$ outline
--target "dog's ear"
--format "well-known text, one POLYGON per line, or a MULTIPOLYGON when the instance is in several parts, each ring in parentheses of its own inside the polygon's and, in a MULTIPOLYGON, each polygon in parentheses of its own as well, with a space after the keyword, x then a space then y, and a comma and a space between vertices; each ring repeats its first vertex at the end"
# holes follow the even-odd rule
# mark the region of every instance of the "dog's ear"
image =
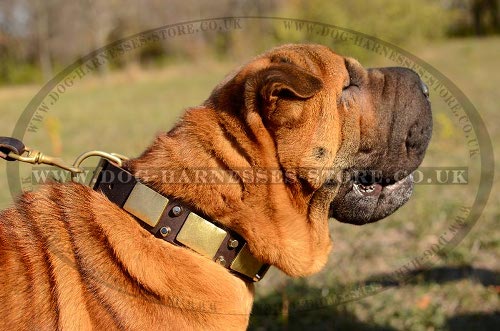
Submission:
POLYGON ((294 64, 288 63, 278 63, 256 72, 252 79, 247 81, 247 85, 246 92, 252 94, 245 96, 247 100, 254 100, 256 108, 260 111, 264 119, 274 125, 282 125, 293 122, 301 117, 302 111, 304 104, 296 101, 302 100, 306 100, 314 96, 322 89, 323 85, 321 79, 302 68, 294 64))

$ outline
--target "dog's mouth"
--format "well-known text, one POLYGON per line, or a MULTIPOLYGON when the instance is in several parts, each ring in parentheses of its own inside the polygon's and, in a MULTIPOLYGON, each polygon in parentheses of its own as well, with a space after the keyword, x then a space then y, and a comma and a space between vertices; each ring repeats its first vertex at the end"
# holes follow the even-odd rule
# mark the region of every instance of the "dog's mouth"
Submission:
POLYGON ((362 171, 363 175, 355 174, 347 181, 341 185, 336 196, 330 206, 330 210, 329 215, 341 222, 360 225, 377 221, 391 214, 409 200, 413 190, 413 176, 407 172, 403 173, 398 176, 389 176, 385 177, 375 175, 371 172, 362 171))

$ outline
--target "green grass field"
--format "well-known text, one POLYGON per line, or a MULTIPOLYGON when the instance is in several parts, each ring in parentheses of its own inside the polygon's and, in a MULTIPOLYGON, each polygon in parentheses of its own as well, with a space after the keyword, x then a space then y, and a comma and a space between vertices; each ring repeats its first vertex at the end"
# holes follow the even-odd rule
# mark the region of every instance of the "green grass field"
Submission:
MULTIPOLYGON (((404 283, 389 282, 386 276, 423 252, 436 241, 452 222, 462 206, 472 204, 478 179, 474 175, 475 165, 471 164, 470 185, 418 185, 411 201, 389 219, 362 227, 357 227, 332 221, 331 230, 334 246, 327 269, 308 279, 291 280, 274 269, 256 288, 256 309, 251 321, 252 330, 332 330, 483 330, 496 329, 500 326, 499 273, 500 233, 497 228, 500 217, 500 200, 499 179, 495 178, 488 205, 477 224, 459 245, 447 255, 439 254, 428 271, 419 274, 404 283), (377 294, 343 304, 332 305, 330 300, 343 293, 357 299, 364 284, 383 291, 377 294)), ((215 86, 237 63, 197 63, 192 65, 182 64, 155 70, 132 69, 102 77, 90 77, 65 93, 48 114, 39 132, 26 134, 25 143, 49 153, 56 153, 71 162, 82 151, 97 149, 121 153, 132 157, 138 155, 159 131, 168 130, 184 108, 201 103, 215 86)), ((488 127, 496 155, 499 155, 500 129, 498 122, 498 104, 500 80, 500 38, 486 38, 445 41, 416 48, 412 51, 446 75, 470 98, 488 127)), ((466 142, 458 123, 450 114, 442 100, 431 91, 435 123, 433 139, 423 166, 469 166, 466 142)), ((0 135, 10 135, 23 109, 38 90, 38 86, 20 86, 0 89, 0 135)), ((0 207, 4 208, 12 202, 4 170, 0 176, 0 207)), ((381 59, 374 59, 377 64, 390 64, 381 59)))

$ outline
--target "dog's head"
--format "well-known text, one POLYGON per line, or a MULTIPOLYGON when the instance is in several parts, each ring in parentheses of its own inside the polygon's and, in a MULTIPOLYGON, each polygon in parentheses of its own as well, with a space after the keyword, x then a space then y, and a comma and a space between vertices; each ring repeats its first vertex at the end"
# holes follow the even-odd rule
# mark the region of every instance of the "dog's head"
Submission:
POLYGON ((337 55, 326 47, 318 45, 286 45, 274 49, 254 59, 221 82, 202 106, 188 110, 175 128, 166 135, 161 135, 143 156, 132 163, 131 169, 177 167, 206 167, 234 171, 238 185, 215 184, 200 186, 195 183, 166 184, 157 178, 150 184, 166 194, 177 197, 246 238, 251 253, 263 262, 274 265, 291 275, 301 276, 320 270, 326 262, 331 246, 327 220, 332 217, 343 222, 362 224, 376 221, 392 213, 409 199, 412 189, 411 173, 421 162, 431 135, 432 123, 427 89, 414 71, 402 68, 365 69, 355 60, 337 55), (240 169, 263 170, 265 179, 258 175, 251 180, 240 169), (284 174, 279 181, 269 177, 269 171, 284 174))
POLYGON ((432 121, 427 88, 414 71, 403 68, 385 68, 365 69, 356 60, 339 56, 326 47, 317 45, 286 45, 274 49, 257 58, 239 70, 216 88, 208 101, 226 106, 217 109, 241 109, 241 103, 246 112, 256 112, 262 119, 264 125, 274 140, 280 167, 284 170, 286 179, 290 185, 300 184, 305 191, 326 190, 335 193, 317 196, 333 198, 330 204, 329 216, 343 222, 362 224, 376 221, 391 214, 408 200, 413 188, 412 173, 421 162, 431 136, 432 121))

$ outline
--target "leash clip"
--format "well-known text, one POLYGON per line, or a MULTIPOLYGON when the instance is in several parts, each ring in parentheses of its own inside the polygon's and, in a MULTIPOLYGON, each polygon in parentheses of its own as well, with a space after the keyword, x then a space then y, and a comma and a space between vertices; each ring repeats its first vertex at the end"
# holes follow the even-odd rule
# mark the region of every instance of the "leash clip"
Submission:
POLYGON ((12 151, 8 153, 8 157, 14 160, 22 162, 33 164, 43 164, 55 166, 65 170, 69 171, 74 174, 80 173, 83 171, 78 167, 69 165, 59 158, 53 157, 46 155, 39 151, 28 149, 30 148, 25 148, 22 154, 18 154, 12 151))
POLYGON ((9 137, 0 137, 0 157, 8 161, 17 161, 32 164, 42 164, 54 166, 67 171, 71 172, 72 181, 77 181, 77 175, 84 172, 84 171, 81 167, 82 162, 88 158, 93 156, 97 156, 108 160, 116 164, 121 168, 123 165, 123 161, 128 159, 127 157, 117 153, 109 153, 101 151, 90 151, 83 153, 74 161, 73 165, 68 164, 59 158, 46 155, 39 151, 30 149, 23 144, 23 142, 15 138, 9 137))

